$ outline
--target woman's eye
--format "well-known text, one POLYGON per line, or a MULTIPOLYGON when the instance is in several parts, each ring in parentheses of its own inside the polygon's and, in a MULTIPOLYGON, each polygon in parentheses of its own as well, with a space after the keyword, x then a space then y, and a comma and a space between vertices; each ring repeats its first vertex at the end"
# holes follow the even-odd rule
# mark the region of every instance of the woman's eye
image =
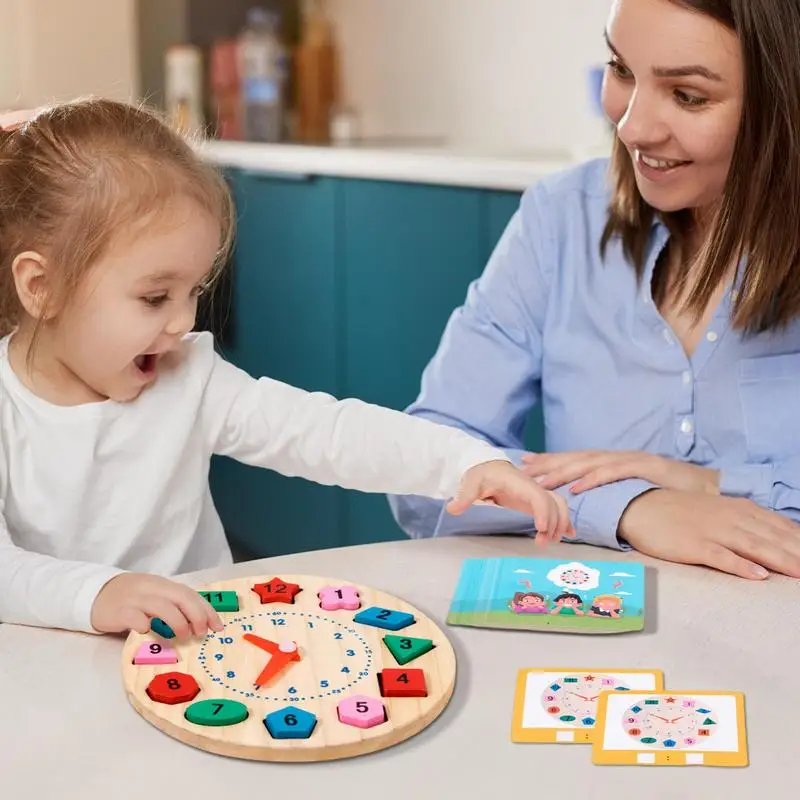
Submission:
POLYGON ((686 106, 695 107, 702 106, 707 103, 707 99, 700 96, 690 94, 676 88, 674 95, 679 104, 686 106))
POLYGON ((169 297, 165 294, 161 295, 153 296, 146 296, 142 298, 143 302, 149 307, 153 308, 157 308, 161 306, 165 303, 168 298, 169 297))
POLYGON ((621 80, 629 80, 633 75, 627 67, 616 59, 612 59, 607 62, 607 65, 614 76, 621 80))

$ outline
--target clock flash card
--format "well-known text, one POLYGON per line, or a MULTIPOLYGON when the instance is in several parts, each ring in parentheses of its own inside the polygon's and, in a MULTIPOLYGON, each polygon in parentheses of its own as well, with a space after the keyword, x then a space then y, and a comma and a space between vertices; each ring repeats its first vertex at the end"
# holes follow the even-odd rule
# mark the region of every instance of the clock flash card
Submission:
POLYGON ((594 764, 690 766, 746 766, 748 762, 743 694, 736 692, 710 692, 641 692, 621 694, 606 692, 599 698, 596 736, 593 745, 592 759, 594 764))
POLYGON ((512 741, 528 743, 584 743, 593 742, 597 717, 597 702, 602 692, 614 691, 627 694, 633 691, 661 691, 664 685, 662 672, 658 670, 602 670, 578 668, 530 668, 518 670, 512 725, 512 741))
POLYGON ((447 618, 447 624, 454 625, 577 633, 621 633, 643 630, 645 614, 645 567, 637 562, 588 562, 532 558, 465 559, 447 618))

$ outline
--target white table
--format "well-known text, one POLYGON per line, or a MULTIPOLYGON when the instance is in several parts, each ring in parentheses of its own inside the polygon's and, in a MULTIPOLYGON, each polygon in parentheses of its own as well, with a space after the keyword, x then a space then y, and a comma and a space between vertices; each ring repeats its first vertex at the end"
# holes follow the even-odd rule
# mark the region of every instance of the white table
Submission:
POLYGON ((316 552, 240 564, 190 576, 191 582, 276 572, 322 574, 371 585, 409 600, 445 628, 456 650, 459 669, 455 694, 442 716, 418 736, 385 751, 355 759, 313 764, 271 764, 221 758, 183 745, 148 724, 128 704, 119 678, 122 639, 0 625, 0 796, 3 800, 104 799, 220 800, 290 798, 333 800, 436 798, 459 800, 551 797, 587 800, 602 798, 739 798, 773 800, 797 797, 800 780, 800 616, 800 583, 777 577, 758 585, 694 567, 679 566, 596 548, 562 545, 547 552, 557 557, 592 559, 637 559, 649 564, 648 621, 645 632, 610 636, 588 636, 444 627, 444 621, 463 557, 542 554, 528 539, 513 537, 466 537, 438 540, 396 542, 316 552), (593 665, 603 667, 662 668, 668 688, 740 690, 746 694, 751 766, 743 769, 593 766, 587 746, 513 744, 509 738, 515 674, 520 666, 593 665))

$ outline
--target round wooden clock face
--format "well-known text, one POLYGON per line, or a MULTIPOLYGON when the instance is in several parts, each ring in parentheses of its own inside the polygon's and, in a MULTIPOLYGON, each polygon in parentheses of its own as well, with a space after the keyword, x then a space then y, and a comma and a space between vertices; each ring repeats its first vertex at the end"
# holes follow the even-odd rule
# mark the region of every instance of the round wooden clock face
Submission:
POLYGON ((623 726, 628 735, 641 744, 660 749, 680 749, 697 745, 712 736, 718 724, 718 720, 712 709, 699 700, 693 698, 672 695, 646 698, 633 704, 623 715, 623 726))
POLYGON ((628 691, 629 687, 613 676, 586 673, 566 675, 554 681, 545 688, 541 697, 542 706, 549 715, 563 723, 573 727, 592 727, 596 722, 597 701, 602 691, 628 691))
POLYGON ((371 752, 400 742, 428 726, 446 706, 455 685, 455 655, 445 635, 427 616, 398 598, 365 586, 357 586, 340 580, 304 575, 269 575, 215 583, 199 591, 217 610, 226 627, 220 632, 180 642, 170 637, 171 631, 155 622, 151 634, 130 633, 123 652, 123 677, 130 702, 147 720, 180 741, 223 755, 267 761, 314 761, 347 757, 371 752))

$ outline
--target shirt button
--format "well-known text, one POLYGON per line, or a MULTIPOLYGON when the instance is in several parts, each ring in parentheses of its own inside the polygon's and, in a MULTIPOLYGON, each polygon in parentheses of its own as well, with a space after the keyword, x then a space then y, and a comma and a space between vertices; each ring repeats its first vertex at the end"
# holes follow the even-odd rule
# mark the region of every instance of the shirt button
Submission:
POLYGON ((682 374, 682 380, 685 385, 689 385, 691 382, 692 378, 692 374, 688 371, 684 371, 682 374))
POLYGON ((709 342, 714 342, 717 340, 718 336, 714 331, 709 331, 706 336, 706 337, 709 342))
POLYGON ((680 428, 681 432, 685 434, 691 434, 693 430, 693 425, 691 421, 686 417, 682 422, 680 428))

